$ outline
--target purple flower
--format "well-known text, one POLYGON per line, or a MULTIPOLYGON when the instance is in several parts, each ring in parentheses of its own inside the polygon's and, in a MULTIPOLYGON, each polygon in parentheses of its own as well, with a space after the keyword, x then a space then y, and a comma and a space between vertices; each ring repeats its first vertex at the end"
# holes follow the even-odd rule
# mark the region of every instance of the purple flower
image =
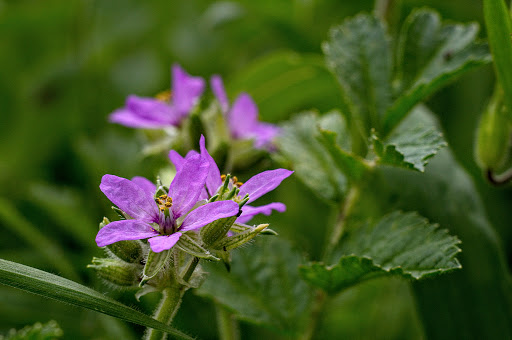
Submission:
POLYGON ((240 211, 237 203, 233 201, 221 201, 209 203, 190 210, 196 205, 204 187, 205 181, 209 172, 209 160, 199 155, 191 155, 182 165, 170 185, 168 195, 162 195, 155 198, 156 186, 144 177, 136 177, 131 180, 111 175, 104 175, 99 188, 112 202, 133 219, 111 222, 99 231, 96 238, 97 246, 102 247, 123 240, 133 240, 149 238, 151 249, 155 252, 159 252, 169 249, 174 246, 184 232, 198 229, 218 219, 236 215, 240 211))
MULTIPOLYGON (((244 183, 231 180, 230 187, 237 186, 240 190, 239 195, 235 197, 235 201, 241 201, 247 193, 249 196, 248 204, 279 186, 282 181, 293 173, 293 171, 282 169, 264 171, 254 176, 244 183)), ((199 155, 204 159, 208 160, 209 164, 209 171, 205 182, 205 186, 199 198, 207 199, 217 193, 218 189, 222 186, 223 182, 219 169, 214 160, 209 154, 205 146, 205 139, 201 135, 200 144, 201 153, 199 154, 195 151, 190 151, 184 158, 172 149, 168 155, 178 171, 182 169, 189 160, 199 155)), ((257 207, 250 206, 246 204, 242 208, 242 214, 237 218, 237 222, 242 223, 246 223, 254 216, 261 213, 269 216, 274 209, 279 212, 283 212, 287 209, 283 203, 277 202, 257 207)))
POLYGON ((189 114, 203 92, 205 85, 204 79, 188 75, 179 65, 175 64, 172 68, 172 92, 171 90, 172 102, 154 98, 144 98, 133 95, 128 96, 124 107, 113 112, 108 119, 112 122, 131 127, 138 128, 150 128, 155 129, 173 126, 179 126, 184 118, 189 114))
POLYGON ((222 80, 220 76, 214 75, 211 79, 211 86, 214 94, 219 102, 222 112, 227 118, 229 129, 233 138, 238 139, 254 139, 254 147, 260 149, 264 148, 271 151, 276 148, 272 143, 273 139, 280 133, 280 128, 272 124, 258 121, 258 109, 252 98, 246 92, 239 95, 230 108, 222 80))

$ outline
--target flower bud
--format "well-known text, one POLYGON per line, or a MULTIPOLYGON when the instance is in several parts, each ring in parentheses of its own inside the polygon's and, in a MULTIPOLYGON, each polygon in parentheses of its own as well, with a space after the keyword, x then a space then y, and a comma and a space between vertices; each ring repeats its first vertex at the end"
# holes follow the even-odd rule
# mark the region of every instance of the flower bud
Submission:
POLYGON ((114 259, 93 257, 92 264, 87 265, 87 268, 91 268, 95 270, 98 275, 102 278, 118 286, 122 286, 123 287, 136 285, 139 281, 139 277, 141 272, 142 266, 121 261, 114 259))
POLYGON ((183 234, 179 239, 176 245, 178 248, 189 254, 203 259, 219 261, 220 259, 212 255, 208 250, 204 248, 199 244, 192 238, 186 234, 183 234))
POLYGON ((151 250, 150 249, 146 263, 143 270, 143 277, 140 283, 141 288, 148 280, 154 277, 163 269, 165 265, 170 263, 171 250, 164 250, 160 252, 156 253, 151 250))
POLYGON ((222 249, 225 251, 233 249, 241 246, 249 241, 261 232, 268 227, 268 224, 261 224, 254 228, 252 228, 229 237, 223 238, 212 244, 212 248, 217 249, 222 249))
POLYGON ((503 165, 509 144, 510 132, 509 113, 507 109, 503 104, 501 91, 496 95, 494 95, 482 116, 477 129, 477 135, 475 155, 478 165, 485 170, 494 170, 498 169, 503 165))
POLYGON ((235 221, 238 216, 231 216, 233 217, 222 218, 215 221, 209 224, 202 228, 200 234, 203 244, 208 247, 217 241, 225 236, 235 221))

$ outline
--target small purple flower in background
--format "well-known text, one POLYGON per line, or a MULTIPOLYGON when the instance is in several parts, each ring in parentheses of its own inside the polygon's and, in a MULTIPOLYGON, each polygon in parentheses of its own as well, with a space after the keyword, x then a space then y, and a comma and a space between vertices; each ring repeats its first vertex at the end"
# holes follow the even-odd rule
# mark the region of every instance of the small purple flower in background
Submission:
POLYGON ((101 247, 123 240, 148 239, 153 252, 159 252, 172 248, 184 232, 198 229, 218 219, 236 215, 240 211, 237 203, 233 201, 221 201, 208 203, 190 211, 200 198, 209 172, 209 160, 199 155, 192 155, 184 162, 171 183, 168 194, 154 198, 156 186, 144 177, 136 177, 131 180, 111 175, 104 175, 101 182, 100 189, 113 203, 133 219, 122 220, 109 223, 98 232, 96 239, 97 245, 101 247), (182 222, 178 225, 178 218, 185 216, 182 222))
MULTIPOLYGON (((239 187, 240 191, 238 196, 234 201, 241 200, 247 193, 249 196, 248 204, 256 200, 256 199, 273 190, 286 178, 294 172, 286 169, 278 169, 265 171, 254 176, 244 183, 238 182, 235 176, 230 185, 239 187)), ((209 161, 209 171, 205 181, 205 187, 201 193, 200 198, 207 199, 216 194, 218 190, 223 184, 223 178, 220 173, 220 171, 214 160, 209 154, 205 146, 205 139, 201 135, 200 143, 201 157, 209 161)), ((283 203, 277 202, 257 207, 250 206, 246 204, 242 207, 242 213, 237 219, 237 223, 247 223, 254 215, 261 214, 270 215, 273 210, 280 212, 284 212, 287 208, 283 203)), ((168 155, 175 166, 177 171, 180 171, 190 159, 199 155, 196 151, 190 151, 184 158, 172 149, 168 155)))
POLYGON ((272 124, 258 121, 258 109, 252 98, 246 93, 241 93, 230 107, 221 77, 214 74, 211 79, 211 86, 214 94, 219 102, 221 109, 227 120, 230 132, 233 138, 238 139, 254 139, 254 148, 265 149, 271 151, 276 148, 272 143, 273 139, 280 133, 280 128, 272 124))
POLYGON ((166 97, 162 95, 160 99, 154 98, 145 98, 132 95, 128 96, 124 107, 113 112, 109 117, 109 121, 130 127, 155 129, 173 126, 179 126, 183 120, 191 111, 204 91, 205 81, 200 77, 193 77, 187 74, 179 65, 175 64, 172 68, 172 92, 166 97))

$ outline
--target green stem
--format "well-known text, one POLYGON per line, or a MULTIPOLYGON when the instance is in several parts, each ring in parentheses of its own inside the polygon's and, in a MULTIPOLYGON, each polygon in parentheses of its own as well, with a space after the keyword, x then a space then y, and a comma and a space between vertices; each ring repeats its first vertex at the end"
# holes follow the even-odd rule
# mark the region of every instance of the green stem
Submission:
MULTIPOLYGON (((162 290, 162 297, 158 306, 154 313, 153 317, 158 320, 168 325, 170 325, 173 319, 180 307, 184 293, 188 288, 188 286, 180 284, 173 280, 171 280, 171 285, 162 290)), ((165 340, 167 337, 167 333, 148 328, 143 338, 145 340, 165 340)), ((195 257, 194 256, 183 276, 183 280, 186 282, 190 279, 199 262, 199 258, 195 257)))
POLYGON ((321 319, 326 302, 328 297, 326 293, 322 290, 318 289, 315 293, 315 299, 312 306, 311 310, 310 321, 307 327, 300 340, 308 340, 312 339, 315 332, 321 319))
POLYGON ((215 305, 217 320, 217 324, 219 339, 224 340, 236 340, 240 339, 240 333, 239 329, 238 324, 233 314, 220 304, 216 302, 215 305))
MULTIPOLYGON (((176 314, 181 304, 182 298, 186 290, 185 286, 181 285, 174 286, 168 287, 162 290, 162 297, 158 306, 154 314, 154 318, 168 325, 169 325, 176 314)), ((167 337, 167 333, 150 328, 148 328, 143 339, 146 340, 165 340, 167 337)))
MULTIPOLYGON (((360 195, 360 189, 357 185, 351 186, 351 188, 338 213, 335 224, 332 230, 325 253, 323 255, 323 262, 328 263, 331 256, 343 235, 347 218, 351 213, 353 208, 358 200, 360 195)), ((325 306, 329 299, 329 297, 326 292, 318 288, 315 292, 315 298, 312 305, 309 323, 300 340, 308 340, 312 339, 321 320, 324 312, 325 306)))
POLYGON ((347 217, 351 212, 355 204, 358 199, 360 194, 360 190, 358 186, 352 186, 339 211, 336 220, 335 224, 328 242, 329 242, 323 255, 323 261, 328 262, 331 255, 338 244, 343 234, 347 217))
POLYGON ((374 9, 374 13, 376 17, 380 19, 384 22, 388 22, 389 17, 392 13, 394 4, 394 0, 376 0, 375 2, 374 9))

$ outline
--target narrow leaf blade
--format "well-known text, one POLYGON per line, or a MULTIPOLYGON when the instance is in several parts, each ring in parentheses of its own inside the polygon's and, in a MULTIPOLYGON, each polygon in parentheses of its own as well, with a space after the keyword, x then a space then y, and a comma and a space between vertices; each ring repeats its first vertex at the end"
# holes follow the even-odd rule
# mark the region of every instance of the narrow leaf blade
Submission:
POLYGON ((189 336, 146 315, 122 304, 94 290, 62 277, 20 264, 5 260, 0 259, 0 283, 36 294, 74 305, 93 310, 97 312, 113 316, 117 318, 137 324, 163 331, 181 339, 194 339, 189 336))

